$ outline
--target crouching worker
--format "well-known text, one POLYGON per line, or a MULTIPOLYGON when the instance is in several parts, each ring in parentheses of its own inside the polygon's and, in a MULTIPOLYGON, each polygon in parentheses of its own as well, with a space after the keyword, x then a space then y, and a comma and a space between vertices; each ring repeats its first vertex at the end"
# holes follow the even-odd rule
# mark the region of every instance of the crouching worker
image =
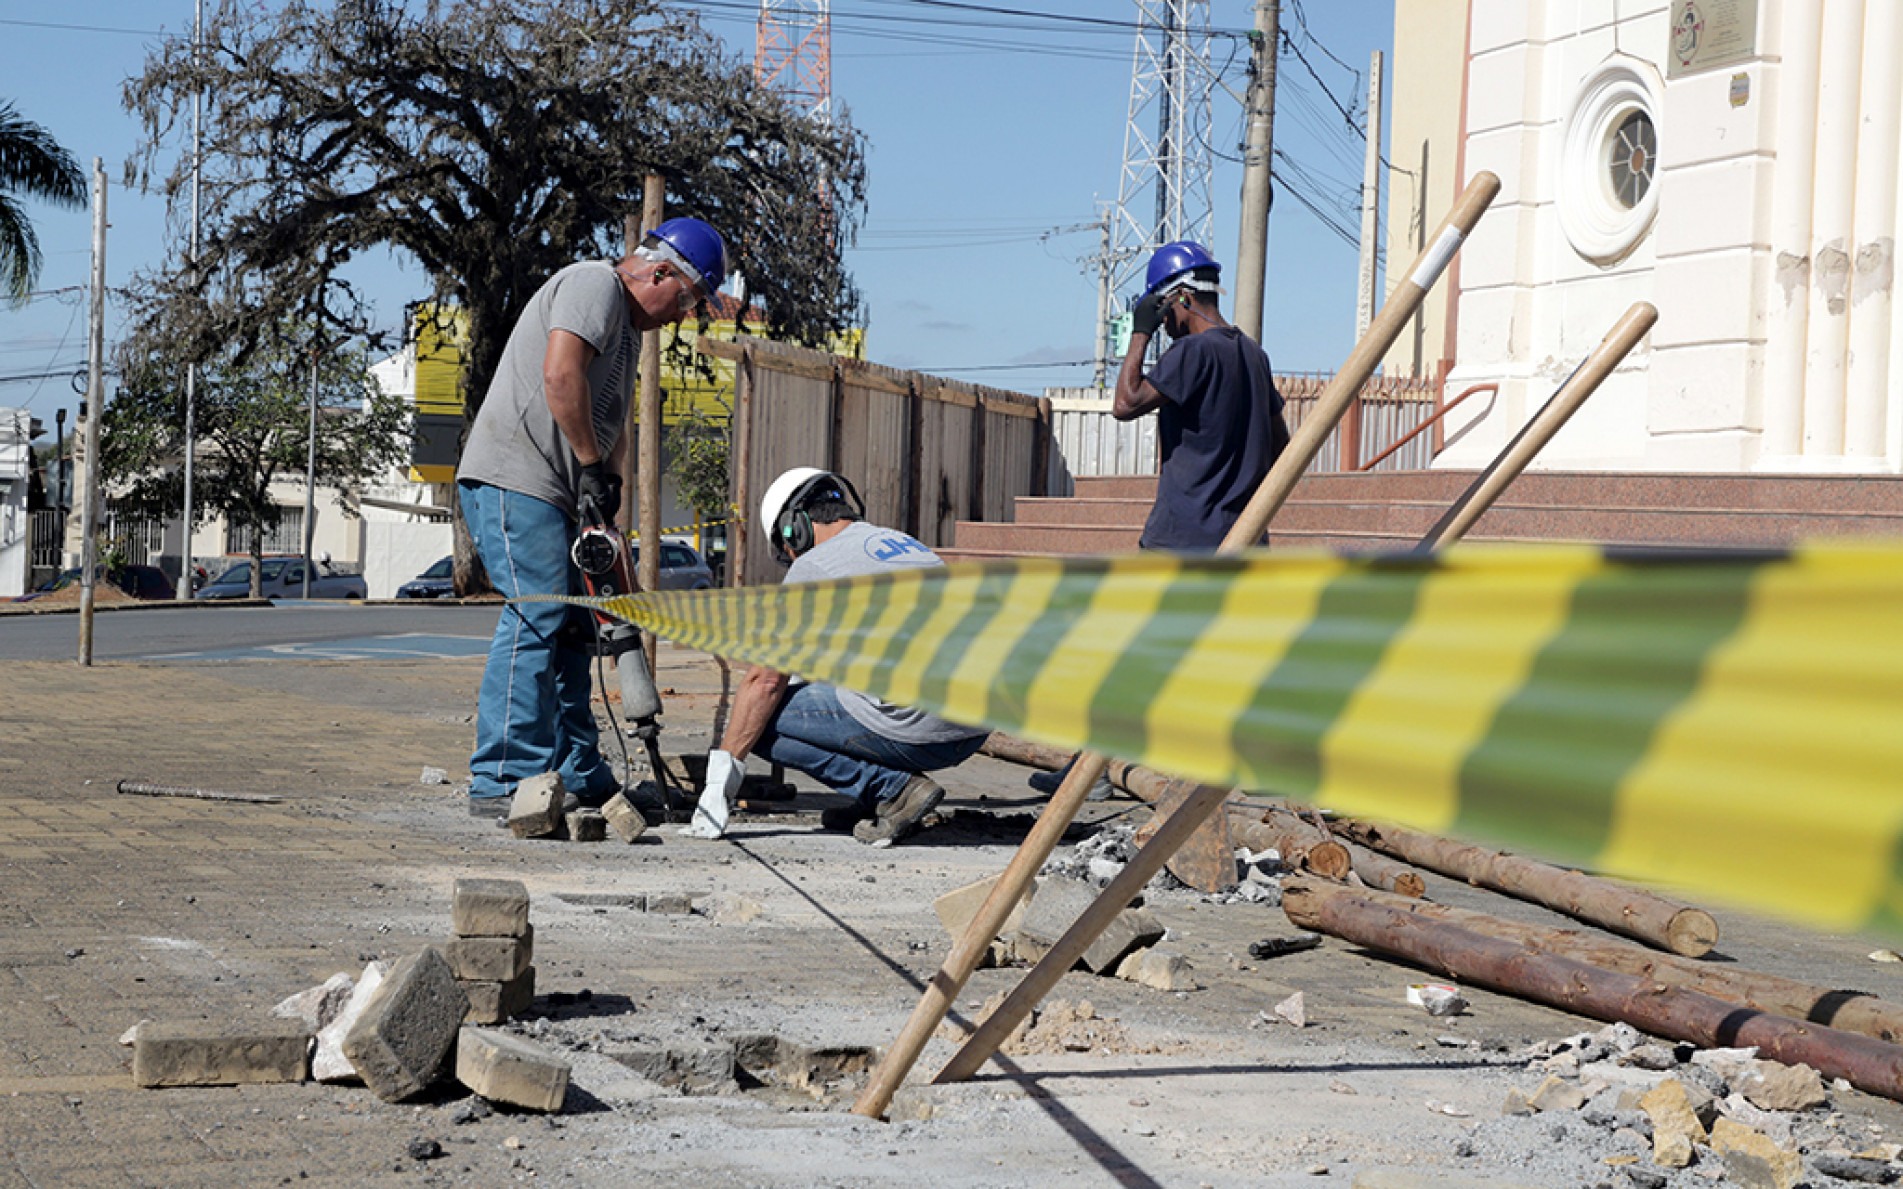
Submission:
MULTIPOLYGON (((774 669, 753 665, 741 682, 724 736, 708 758, 706 783, 691 824, 682 831, 696 837, 720 838, 741 783, 746 758, 754 753, 803 772, 852 800, 850 805, 822 813, 822 825, 876 847, 887 847, 911 835, 944 797, 944 790, 925 773, 955 766, 977 752, 988 732, 953 724, 921 710, 898 707, 832 685, 796 682, 774 669)), ((845 478, 813 467, 785 471, 768 489, 762 501, 760 522, 768 533, 775 558, 789 567, 783 581, 788 584, 838 579, 891 570, 941 566, 934 552, 906 533, 865 523, 863 501, 845 478)))

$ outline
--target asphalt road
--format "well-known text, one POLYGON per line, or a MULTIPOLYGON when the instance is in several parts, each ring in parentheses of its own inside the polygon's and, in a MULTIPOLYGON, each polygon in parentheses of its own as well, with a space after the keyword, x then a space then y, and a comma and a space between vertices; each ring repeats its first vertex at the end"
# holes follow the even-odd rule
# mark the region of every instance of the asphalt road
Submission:
MULTIPOLYGON (((475 656, 485 653, 499 613, 499 605, 443 606, 428 604, 400 606, 313 602, 261 607, 136 608, 98 613, 94 619, 94 660, 184 663, 301 659, 337 660, 475 656)), ((80 618, 75 613, 0 616, 0 661, 76 659, 80 618)))

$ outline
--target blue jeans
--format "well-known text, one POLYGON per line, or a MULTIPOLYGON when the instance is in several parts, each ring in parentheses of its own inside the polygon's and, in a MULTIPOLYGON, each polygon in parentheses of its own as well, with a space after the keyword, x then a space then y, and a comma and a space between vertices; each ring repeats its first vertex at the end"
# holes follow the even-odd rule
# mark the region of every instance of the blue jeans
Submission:
MULTIPOLYGON (((585 800, 604 800, 621 784, 600 753, 598 729, 591 706, 590 655, 561 645, 558 635, 571 614, 584 614, 561 603, 506 605, 495 628, 480 689, 475 748, 470 761, 472 799, 512 795, 518 781, 549 771, 558 771, 567 789, 585 800)), ((575 530, 573 520, 551 503, 482 483, 462 481, 459 488, 464 516, 480 557, 496 590, 506 597, 535 593, 581 593, 580 576, 568 554, 575 530)))
POLYGON ((977 752, 985 739, 983 733, 964 740, 926 744, 900 742, 881 735, 857 721, 841 706, 834 688, 823 684, 796 685, 756 745, 755 751, 773 761, 803 772, 838 792, 853 798, 869 812, 878 802, 895 798, 914 775, 955 766, 977 752))

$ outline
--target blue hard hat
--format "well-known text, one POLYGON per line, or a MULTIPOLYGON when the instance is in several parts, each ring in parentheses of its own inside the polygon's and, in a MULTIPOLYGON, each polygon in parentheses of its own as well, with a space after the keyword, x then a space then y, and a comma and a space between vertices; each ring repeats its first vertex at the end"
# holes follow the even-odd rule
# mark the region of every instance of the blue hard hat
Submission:
POLYGON ((711 225, 699 219, 688 217, 680 217, 663 221, 649 233, 650 237, 672 248, 693 272, 696 285, 702 297, 709 296, 724 283, 727 273, 727 257, 723 239, 711 225))
POLYGON ((1178 241, 1162 245, 1152 256, 1147 267, 1145 297, 1157 292, 1170 281, 1192 271, 1209 270, 1220 273, 1221 265, 1205 247, 1192 241, 1178 241))

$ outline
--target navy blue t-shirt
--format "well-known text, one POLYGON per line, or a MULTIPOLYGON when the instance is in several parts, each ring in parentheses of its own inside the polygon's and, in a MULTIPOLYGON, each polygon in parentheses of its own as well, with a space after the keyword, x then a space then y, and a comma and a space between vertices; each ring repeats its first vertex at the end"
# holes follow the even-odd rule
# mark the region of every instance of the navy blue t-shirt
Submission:
POLYGON ((1190 335, 1174 343, 1146 379, 1166 400, 1157 410, 1161 468, 1156 499, 1139 543, 1146 549, 1203 550, 1217 547, 1289 440, 1281 396, 1273 384, 1268 357, 1256 343, 1231 326, 1190 335))

